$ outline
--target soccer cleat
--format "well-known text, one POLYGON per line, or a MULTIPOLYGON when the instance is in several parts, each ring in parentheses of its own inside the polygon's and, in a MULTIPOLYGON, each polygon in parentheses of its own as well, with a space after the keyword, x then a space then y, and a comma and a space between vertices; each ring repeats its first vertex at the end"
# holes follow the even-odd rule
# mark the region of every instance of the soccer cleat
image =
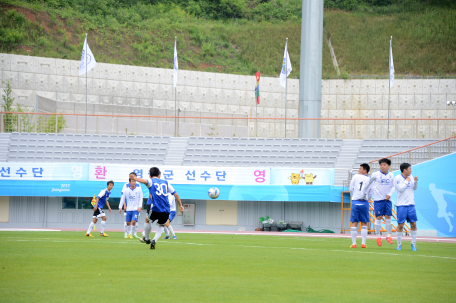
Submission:
POLYGON ((89 233, 90 234, 86 234, 87 237, 95 237, 89 233))
POLYGON ((354 244, 349 248, 357 248, 357 246, 358 245, 354 244))
POLYGON ((128 238, 133 239, 133 236, 131 235, 128 236, 130 237, 128 238))
POLYGON ((402 244, 398 244, 397 249, 398 251, 402 250, 402 244))
POLYGON ((165 238, 161 238, 164 239, 170 239, 170 237, 168 236, 163 237, 165 238))
POLYGON ((134 236, 133 234, 133 238, 139 239, 140 237, 135 234, 134 236))
POLYGON ((363 244, 362 243, 361 248, 367 248, 365 244, 363 244))
POLYGON ((147 240, 143 237, 144 238, 140 238, 140 242, 147 244, 150 244, 150 240, 147 240))
POLYGON ((125 235, 124 238, 127 239, 130 237, 127 235, 125 235))
POLYGON ((411 250, 413 251, 417 251, 416 246, 415 244, 411 243, 411 250))
POLYGON ((377 244, 378 246, 382 246, 382 243, 381 238, 377 238, 377 244))
POLYGON ((177 240, 177 237, 175 236, 173 236, 173 240, 177 240))
POLYGON ((152 240, 150 244, 150 249, 155 249, 155 242, 156 244, 155 240, 152 240))
POLYGON ((386 239, 389 244, 393 244, 393 241, 391 237, 386 237, 386 239))
POLYGON ((100 236, 107 237, 108 237, 108 235, 104 233, 100 233, 100 236))

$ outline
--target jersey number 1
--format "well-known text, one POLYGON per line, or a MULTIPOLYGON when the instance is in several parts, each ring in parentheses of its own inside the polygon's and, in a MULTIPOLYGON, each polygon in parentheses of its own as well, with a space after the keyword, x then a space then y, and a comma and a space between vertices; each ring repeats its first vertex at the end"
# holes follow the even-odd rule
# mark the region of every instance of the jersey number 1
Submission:
POLYGON ((360 182, 360 186, 359 191, 361 191, 362 190, 363 182, 360 182))

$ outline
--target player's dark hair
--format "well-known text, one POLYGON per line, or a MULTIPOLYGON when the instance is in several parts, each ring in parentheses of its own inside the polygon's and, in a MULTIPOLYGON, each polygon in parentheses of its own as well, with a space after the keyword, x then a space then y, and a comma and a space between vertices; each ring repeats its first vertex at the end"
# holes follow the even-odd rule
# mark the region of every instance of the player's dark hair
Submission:
POLYGON ((382 165, 380 164, 385 163, 390 166, 391 164, 391 160, 387 158, 383 158, 379 160, 379 165, 382 165))
POLYGON ((114 186, 114 181, 111 180, 107 182, 107 186, 109 186, 109 184, 113 184, 114 186))
POLYGON ((402 163, 400 166, 401 173, 405 170, 409 168, 410 167, 412 166, 408 163, 402 163))
POLYGON ((135 174, 133 175, 137 176, 136 172, 132 172, 128 175, 135 174))
POLYGON ((366 163, 364 163, 359 166, 366 170, 366 171, 368 174, 370 170, 370 166, 366 163))
POLYGON ((160 170, 156 167, 151 167, 149 173, 151 178, 154 177, 158 177, 160 174, 161 176, 161 174, 160 170))

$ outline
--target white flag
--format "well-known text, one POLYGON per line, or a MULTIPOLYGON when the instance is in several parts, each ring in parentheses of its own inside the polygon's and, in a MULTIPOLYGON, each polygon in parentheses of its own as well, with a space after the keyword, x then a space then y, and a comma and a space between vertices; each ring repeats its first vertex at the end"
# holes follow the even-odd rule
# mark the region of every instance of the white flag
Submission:
POLYGON ((88 45, 87 40, 87 34, 86 36, 82 53, 80 66, 79 69, 79 76, 84 74, 94 68, 96 64, 96 61, 88 45))
POLYGON ((394 82, 394 72, 395 74, 393 61, 392 44, 392 37, 391 37, 390 41, 390 45, 389 62, 389 70, 390 84, 389 82, 390 88, 393 86, 394 82))
POLYGON ((289 75, 291 73, 292 69, 290 58, 287 49, 287 43, 286 43, 283 60, 282 68, 280 76, 280 85, 285 88, 286 88, 286 79, 289 75))
POLYGON ((178 80, 178 61, 177 54, 176 41, 175 39, 174 52, 174 59, 173 76, 173 80, 174 88, 176 88, 178 80))

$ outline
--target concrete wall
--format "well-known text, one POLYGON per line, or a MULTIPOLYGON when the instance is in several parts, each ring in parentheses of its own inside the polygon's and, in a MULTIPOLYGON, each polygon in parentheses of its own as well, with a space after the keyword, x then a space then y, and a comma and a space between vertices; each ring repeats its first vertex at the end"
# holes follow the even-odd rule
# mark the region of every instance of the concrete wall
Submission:
MULTIPOLYGON (((88 73, 87 83, 88 91, 88 102, 93 111, 95 107, 99 114, 113 114, 109 106, 115 105, 121 108, 125 106, 129 111, 122 110, 119 114, 144 114, 146 108, 154 114, 161 110, 166 115, 167 111, 174 110, 174 91, 172 87, 172 70, 155 68, 98 63, 94 69, 88 73)), ((34 107, 36 94, 52 99, 66 102, 70 107, 60 108, 58 112, 77 113, 84 113, 85 103, 86 78, 78 76, 79 61, 0 54, 0 76, 2 81, 9 80, 13 88, 13 95, 18 102, 30 107, 34 107)), ((213 116, 241 115, 256 116, 254 95, 254 76, 247 76, 180 70, 177 92, 178 107, 184 110, 196 112, 213 116)), ((322 80, 322 103, 321 118, 386 118, 388 107, 388 80, 384 79, 372 80, 322 80)), ((456 100, 456 79, 436 79, 430 80, 410 79, 396 81, 391 91, 390 114, 392 118, 456 118, 456 108, 447 106, 446 101, 456 100)), ((327 138, 365 139, 376 138, 386 138, 386 122, 362 121, 354 122, 321 122, 321 138, 327 138)), ((390 127, 390 138, 442 138, 456 132, 456 122, 419 122, 409 123, 393 122, 390 127)), ((280 86, 278 78, 262 77, 260 83, 261 102, 258 108, 257 116, 264 118, 284 118, 285 90, 280 86)), ((299 79, 288 79, 288 105, 287 118, 298 117, 299 97, 299 79)), ((268 120, 258 122, 258 137, 284 137, 284 124, 268 120)), ((287 137, 297 136, 297 123, 288 122, 287 127, 287 137)), ((255 136, 255 123, 250 122, 248 128, 249 136, 255 136)))
MULTIPOLYGON (((259 226, 259 218, 269 216, 275 220, 298 221, 303 221, 305 227, 310 226, 315 229, 330 229, 336 232, 340 232, 340 203, 320 202, 276 202, 238 201, 238 224, 234 226, 222 226, 206 225, 206 200, 183 200, 183 203, 196 203, 195 216, 195 226, 182 226, 182 216, 177 216, 173 222, 173 227, 178 230, 238 230, 241 226, 248 230, 253 230, 259 226)), ((92 219, 92 210, 74 210, 62 209, 62 198, 56 197, 10 197, 9 208, 9 222, 5 223, 0 222, 0 228, 87 228, 92 219)), ((113 213, 107 212, 107 229, 123 229, 124 215, 119 214, 117 209, 113 209, 113 213)), ((142 230, 146 211, 141 211, 140 229, 142 230)), ((348 227, 348 211, 344 221, 348 227)))

